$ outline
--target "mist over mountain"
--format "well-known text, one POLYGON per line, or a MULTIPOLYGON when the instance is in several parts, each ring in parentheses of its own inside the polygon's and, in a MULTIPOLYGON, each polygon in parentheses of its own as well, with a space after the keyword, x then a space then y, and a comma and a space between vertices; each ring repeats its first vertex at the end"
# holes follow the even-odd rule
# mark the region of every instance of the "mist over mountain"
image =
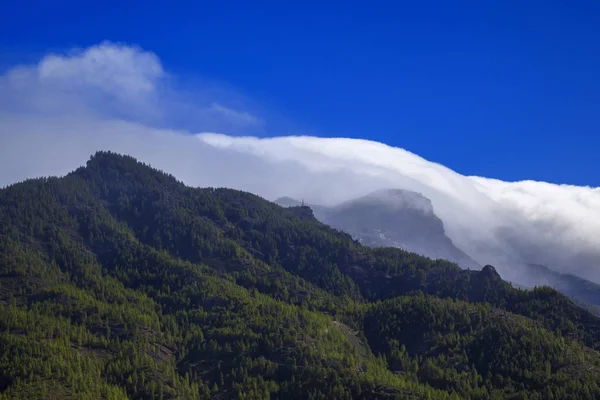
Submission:
POLYGON ((593 311, 598 314, 600 311, 600 285, 574 275, 558 273, 543 265, 528 264, 520 271, 523 275, 523 281, 536 282, 538 286, 550 286, 574 299, 576 301, 581 301, 580 305, 584 307, 590 306, 593 311))
POLYGON ((368 140, 313 137, 299 130, 273 131, 265 138, 270 119, 267 112, 254 112, 238 94, 200 86, 185 86, 164 68, 157 55, 136 47, 109 43, 63 54, 48 54, 35 63, 10 67, 0 78, 0 185, 7 185, 26 178, 64 174, 84 163, 88 155, 101 149, 130 154, 170 173, 192 186, 230 187, 249 191, 270 199, 286 196, 329 207, 361 197, 380 189, 397 188, 420 193, 430 200, 437 216, 443 221, 444 233, 456 247, 467 254, 479 265, 493 264, 505 279, 522 281, 521 266, 529 264, 544 265, 559 273, 576 275, 596 283, 600 282, 600 249, 596 240, 600 235, 600 189, 531 181, 505 182, 489 178, 466 176, 403 149, 368 140))
MULTIPOLYGON (((419 193, 398 189, 380 189, 365 196, 344 202, 338 205, 330 207, 311 204, 316 217, 322 222, 349 233, 362 244, 372 247, 397 247, 426 256, 433 259, 443 259, 452 261, 467 269, 482 269, 479 265, 466 254, 455 246, 445 233, 443 222, 435 215, 431 201, 419 193)), ((289 197, 282 197, 275 202, 283 206, 297 206, 301 203, 289 197)))
MULTIPOLYGON (((319 205, 307 204, 313 209, 315 217, 326 224, 349 233, 362 244, 372 247, 397 247, 435 259, 445 259, 456 263, 463 268, 480 270, 482 266, 474 261, 470 256, 455 246, 445 233, 443 222, 435 213, 431 201, 421 194, 401 189, 381 189, 364 196, 330 207, 319 205)), ((529 264, 513 265, 509 279, 518 287, 550 286, 572 298, 584 307, 591 307, 596 313, 600 304, 600 285, 574 275, 559 273, 543 265, 529 264)), ((284 207, 293 207, 301 205, 301 201, 286 196, 276 199, 276 203, 284 207)))

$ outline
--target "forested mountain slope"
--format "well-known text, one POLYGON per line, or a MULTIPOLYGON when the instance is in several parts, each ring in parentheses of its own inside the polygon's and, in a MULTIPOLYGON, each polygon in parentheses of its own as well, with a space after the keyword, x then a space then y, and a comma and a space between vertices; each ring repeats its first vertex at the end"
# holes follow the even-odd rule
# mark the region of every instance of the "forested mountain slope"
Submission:
POLYGON ((432 260, 397 249, 363 247, 346 234, 317 222, 308 207, 283 208, 254 195, 229 189, 199 189, 187 187, 174 178, 126 156, 103 152, 95 154, 85 166, 64 177, 31 180, 0 190, 0 398, 390 398, 593 398, 600 395, 600 320, 549 288, 521 291, 502 281, 490 265, 479 271, 465 271, 450 262, 432 260))

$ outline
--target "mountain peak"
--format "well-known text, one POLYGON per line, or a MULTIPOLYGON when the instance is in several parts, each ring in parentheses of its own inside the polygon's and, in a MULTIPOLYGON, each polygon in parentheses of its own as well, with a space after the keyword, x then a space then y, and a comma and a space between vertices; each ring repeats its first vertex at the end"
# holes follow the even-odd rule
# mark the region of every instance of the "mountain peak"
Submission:
POLYGON ((371 203, 376 204, 379 206, 385 206, 393 210, 412 210, 422 212, 423 214, 430 215, 434 214, 431 200, 420 193, 403 189, 391 188, 387 188, 374 191, 362 197, 342 204, 341 207, 346 206, 353 205, 357 203, 371 203))
POLYGON ((490 279, 497 280, 495 279, 500 280, 501 278, 499 274, 496 270, 492 265, 485 265, 482 269, 480 273, 483 277, 490 279))
MULTIPOLYGON (((332 207, 310 205, 317 219, 337 229, 343 230, 351 235, 362 244, 372 247, 397 247, 435 259, 448 259, 465 268, 478 270, 482 267, 459 249, 455 247, 451 240, 446 236, 443 222, 435 215, 431 201, 421 193, 397 188, 385 188, 377 190, 358 198, 353 199, 332 207)), ((288 207, 301 206, 301 201, 288 197, 281 197, 275 201, 279 206, 288 207)))
POLYGON ((309 206, 303 205, 298 205, 296 206, 290 206, 289 209, 292 213, 298 217, 303 220, 312 220, 317 221, 317 219, 315 218, 313 210, 309 206))
POLYGON ((138 163, 139 161, 135 158, 131 156, 116 153, 109 150, 107 151, 98 151, 91 156, 87 163, 88 165, 90 164, 106 162, 121 162, 126 161, 138 163))
POLYGON ((292 207, 301 206, 302 202, 287 196, 283 196, 276 199, 274 202, 275 203, 283 207, 292 207))

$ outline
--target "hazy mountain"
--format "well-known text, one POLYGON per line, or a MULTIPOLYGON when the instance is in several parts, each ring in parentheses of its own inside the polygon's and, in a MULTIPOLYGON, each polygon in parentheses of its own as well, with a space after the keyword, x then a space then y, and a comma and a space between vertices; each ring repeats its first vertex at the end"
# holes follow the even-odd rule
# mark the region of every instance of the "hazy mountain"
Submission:
MULTIPOLYGON (((426 256, 433 259, 443 259, 455 262, 465 269, 481 269, 481 266, 461 250, 457 248, 446 234, 442 220, 436 216, 430 200, 420 193, 399 189, 383 189, 371 193, 365 196, 345 202, 333 207, 327 207, 319 205, 310 205, 317 219, 337 229, 343 230, 351 235, 362 244, 372 247, 397 247, 426 256)), ((289 197, 283 197, 276 200, 276 203, 286 207, 299 205, 302 203, 289 197)))
MULTIPOLYGON (((399 189, 386 189, 373 192, 365 196, 348 201, 332 207, 311 204, 315 217, 322 222, 348 233, 363 244, 372 247, 397 247, 435 259, 444 259, 452 261, 466 269, 482 269, 480 265, 467 254, 455 246, 450 238, 446 235, 443 222, 435 213, 431 201, 420 193, 399 189)), ((580 305, 588 308, 597 313, 600 305, 600 285, 571 274, 562 274, 542 265, 532 264, 524 264, 511 269, 512 273, 511 280, 520 287, 550 286, 572 298, 580 305)), ((289 197, 281 197, 274 202, 285 207, 299 206, 303 202, 289 197)))
POLYGON ((520 270, 523 282, 535 282, 535 286, 550 286, 572 298, 580 305, 588 308, 597 314, 600 310, 600 285, 574 275, 559 273, 545 266, 536 264, 527 264, 520 270))

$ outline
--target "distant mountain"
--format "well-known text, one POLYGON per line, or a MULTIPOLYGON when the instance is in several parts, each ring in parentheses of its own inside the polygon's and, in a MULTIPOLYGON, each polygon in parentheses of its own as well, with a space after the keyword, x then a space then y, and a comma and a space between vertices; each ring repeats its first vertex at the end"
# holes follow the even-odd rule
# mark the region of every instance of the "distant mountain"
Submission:
POLYGON ((543 265, 533 264, 526 264, 520 271, 523 281, 534 282, 536 286, 550 286, 570 297, 579 305, 597 314, 600 314, 600 285, 574 275, 559 273, 543 265))
MULTIPOLYGON (((466 269, 481 269, 481 266, 461 250, 457 248, 446 234, 442 220, 436 216, 430 200, 420 193, 399 189, 383 189, 371 193, 365 196, 345 202, 333 207, 328 207, 311 204, 316 218, 320 221, 350 234, 362 244, 371 247, 397 247, 426 256, 433 259, 445 259, 456 263, 466 269)), ((300 201, 287 197, 283 197, 276 200, 277 204, 287 207, 301 205, 300 201)))
MULTIPOLYGON (((320 221, 350 234, 362 244, 371 247, 397 247, 435 259, 443 259, 451 261, 466 269, 482 269, 480 265, 467 254, 455 246, 450 238, 446 235, 443 222, 434 212, 431 201, 420 193, 399 189, 383 189, 332 207, 310 204, 316 218, 320 221)), ((532 264, 516 265, 514 283, 519 287, 550 286, 570 297, 580 306, 587 308, 596 314, 600 314, 600 285, 570 274, 562 274, 542 265, 532 264)), ((281 197, 274 202, 285 207, 301 206, 302 202, 289 197, 281 197)))
POLYGON ((301 205, 302 203, 299 201, 289 197, 285 196, 277 199, 275 202, 276 203, 283 207, 296 207, 301 205))

